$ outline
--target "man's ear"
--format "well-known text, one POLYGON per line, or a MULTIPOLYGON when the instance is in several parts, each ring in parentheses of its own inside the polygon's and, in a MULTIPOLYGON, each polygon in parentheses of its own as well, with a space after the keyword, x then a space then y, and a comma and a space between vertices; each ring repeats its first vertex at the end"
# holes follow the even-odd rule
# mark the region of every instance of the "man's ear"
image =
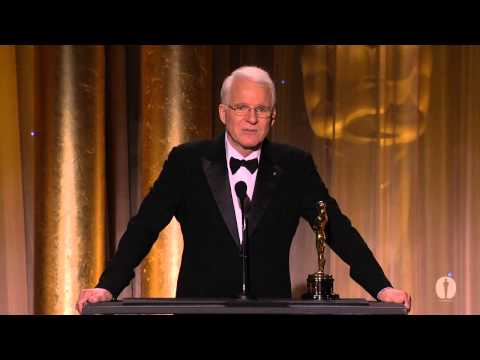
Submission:
POLYGON ((276 119, 276 109, 274 109, 271 116, 270 126, 273 127, 274 124, 276 119))
POLYGON ((221 121, 225 126, 226 123, 226 109, 225 105, 221 104, 220 103, 218 109, 219 113, 219 117, 221 121))

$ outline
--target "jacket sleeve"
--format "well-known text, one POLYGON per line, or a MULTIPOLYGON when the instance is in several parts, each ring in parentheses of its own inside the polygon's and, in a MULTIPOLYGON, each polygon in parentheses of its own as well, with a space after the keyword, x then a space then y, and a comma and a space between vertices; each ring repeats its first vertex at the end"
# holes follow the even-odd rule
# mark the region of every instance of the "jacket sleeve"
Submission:
POLYGON ((126 230, 120 240, 117 250, 101 276, 96 287, 109 290, 115 299, 134 276, 134 270, 148 253, 156 240, 160 231, 168 225, 175 213, 181 200, 183 179, 182 163, 179 148, 173 148, 164 164, 162 171, 147 195, 142 202, 138 212, 129 222, 126 230))
POLYGON ((301 202, 301 215, 312 225, 317 213, 315 205, 320 199, 326 203, 328 220, 326 227, 327 244, 350 268, 350 276, 374 298, 376 298, 379 291, 386 287, 392 286, 369 248, 357 230, 352 226, 351 222, 341 211, 335 199, 330 196, 326 187, 320 177, 310 154, 305 157, 303 177, 305 184, 301 202))

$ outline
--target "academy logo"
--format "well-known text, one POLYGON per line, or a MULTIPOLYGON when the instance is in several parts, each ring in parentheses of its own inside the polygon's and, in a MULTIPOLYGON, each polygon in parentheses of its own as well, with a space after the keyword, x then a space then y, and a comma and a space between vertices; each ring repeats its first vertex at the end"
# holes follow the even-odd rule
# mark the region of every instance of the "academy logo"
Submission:
POLYGON ((450 300, 454 298, 456 293, 456 283, 454 279, 453 278, 451 273, 448 273, 448 275, 440 278, 437 280, 435 288, 436 294, 439 299, 446 301, 450 300))

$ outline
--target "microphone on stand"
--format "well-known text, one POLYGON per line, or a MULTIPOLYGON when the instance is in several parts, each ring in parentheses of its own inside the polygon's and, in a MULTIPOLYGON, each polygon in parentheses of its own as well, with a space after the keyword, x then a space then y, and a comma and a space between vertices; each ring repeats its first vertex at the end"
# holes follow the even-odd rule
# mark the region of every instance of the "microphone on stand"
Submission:
POLYGON ((239 300, 247 300, 249 297, 249 284, 248 277, 249 279, 248 264, 248 245, 247 216, 250 206, 250 200, 246 194, 247 190, 247 186, 244 181, 240 181, 235 184, 235 191, 238 198, 239 198, 242 215, 242 236, 241 249, 242 271, 242 290, 239 296, 239 300))

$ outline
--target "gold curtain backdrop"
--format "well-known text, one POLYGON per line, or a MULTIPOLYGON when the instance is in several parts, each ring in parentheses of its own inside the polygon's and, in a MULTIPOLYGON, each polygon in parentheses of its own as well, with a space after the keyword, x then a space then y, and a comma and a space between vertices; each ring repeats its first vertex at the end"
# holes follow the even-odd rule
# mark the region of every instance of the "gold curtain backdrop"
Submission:
MULTIPOLYGON (((74 302, 81 288, 94 286, 130 219, 162 168, 163 162, 173 146, 186 141, 211 138, 222 131, 216 113, 222 79, 238 65, 256 64, 270 71, 277 85, 277 121, 270 138, 301 147, 313 154, 319 171, 329 189, 373 251, 394 286, 407 290, 413 297, 412 314, 480 314, 478 278, 480 267, 474 256, 479 253, 480 225, 474 220, 479 209, 480 144, 476 140, 480 135, 480 46, 348 45, 274 46, 77 46, 0 46, 0 121, 3 130, 0 134, 0 314, 74 314, 74 302)), ((163 232, 122 296, 174 296, 183 243, 178 223, 174 220, 163 232)), ((293 296, 298 298, 305 289, 306 276, 315 270, 315 248, 312 230, 302 221, 297 231, 291 251, 291 272, 293 296)), ((343 297, 370 297, 349 278, 347 266, 329 251, 326 265, 335 278, 335 290, 343 297)))
MULTIPOLYGON (((188 141, 211 138, 212 134, 211 89, 210 71, 211 65, 211 49, 206 47, 162 46, 143 46, 140 55, 140 70, 141 94, 139 143, 140 147, 140 187, 139 202, 145 197, 161 170, 172 147, 188 141)), ((172 219, 171 223, 161 232, 157 241, 143 263, 139 297, 174 297, 183 247, 183 241, 180 226, 176 220, 172 219)))
POLYGON ((59 47, 40 47, 37 53, 40 70, 39 87, 44 91, 34 94, 41 99, 41 106, 35 114, 35 162, 35 171, 34 264, 34 313, 47 314, 57 313, 73 314, 72 304, 76 301, 80 289, 93 286, 105 265, 105 141, 104 90, 104 48, 97 46, 63 46, 59 47))
POLYGON ((25 228, 26 224, 24 217, 24 204, 23 185, 25 180, 22 175, 22 170, 21 134, 22 128, 18 111, 19 106, 17 95, 18 91, 17 56, 14 46, 0 46, 0 53, 0 109, 0 124, 3 129, 0 133, 0 313, 24 314, 28 308, 27 263, 28 265, 25 228))
MULTIPOLYGON (((394 285, 410 292, 413 298, 413 314, 468 314, 480 312, 480 304, 474 300, 480 295, 480 286, 475 279, 480 273, 480 267, 474 259, 479 249, 478 237, 480 228, 473 220, 478 212, 479 195, 475 190, 480 169, 478 165, 479 145, 475 140, 480 134, 480 104, 478 92, 480 85, 480 46, 309 46, 290 52, 286 49, 278 49, 289 72, 279 66, 276 75, 294 77, 285 82, 302 83, 305 108, 298 112, 301 122, 285 124, 274 132, 275 139, 296 144, 313 152, 318 167, 331 192, 365 239, 394 285), (447 289, 438 284, 446 279, 447 289), (301 72, 294 70, 300 66, 301 72)), ((330 271, 335 275, 337 291, 344 297, 369 297, 360 287, 349 279, 348 268, 336 256, 329 256, 330 271)), ((299 263, 310 229, 300 226, 292 252, 292 278, 301 285, 300 273, 313 268, 313 259, 309 268, 299 263)), ((280 98, 291 107, 295 87, 280 86, 280 98)), ((283 117, 276 122, 282 125, 283 117)))

